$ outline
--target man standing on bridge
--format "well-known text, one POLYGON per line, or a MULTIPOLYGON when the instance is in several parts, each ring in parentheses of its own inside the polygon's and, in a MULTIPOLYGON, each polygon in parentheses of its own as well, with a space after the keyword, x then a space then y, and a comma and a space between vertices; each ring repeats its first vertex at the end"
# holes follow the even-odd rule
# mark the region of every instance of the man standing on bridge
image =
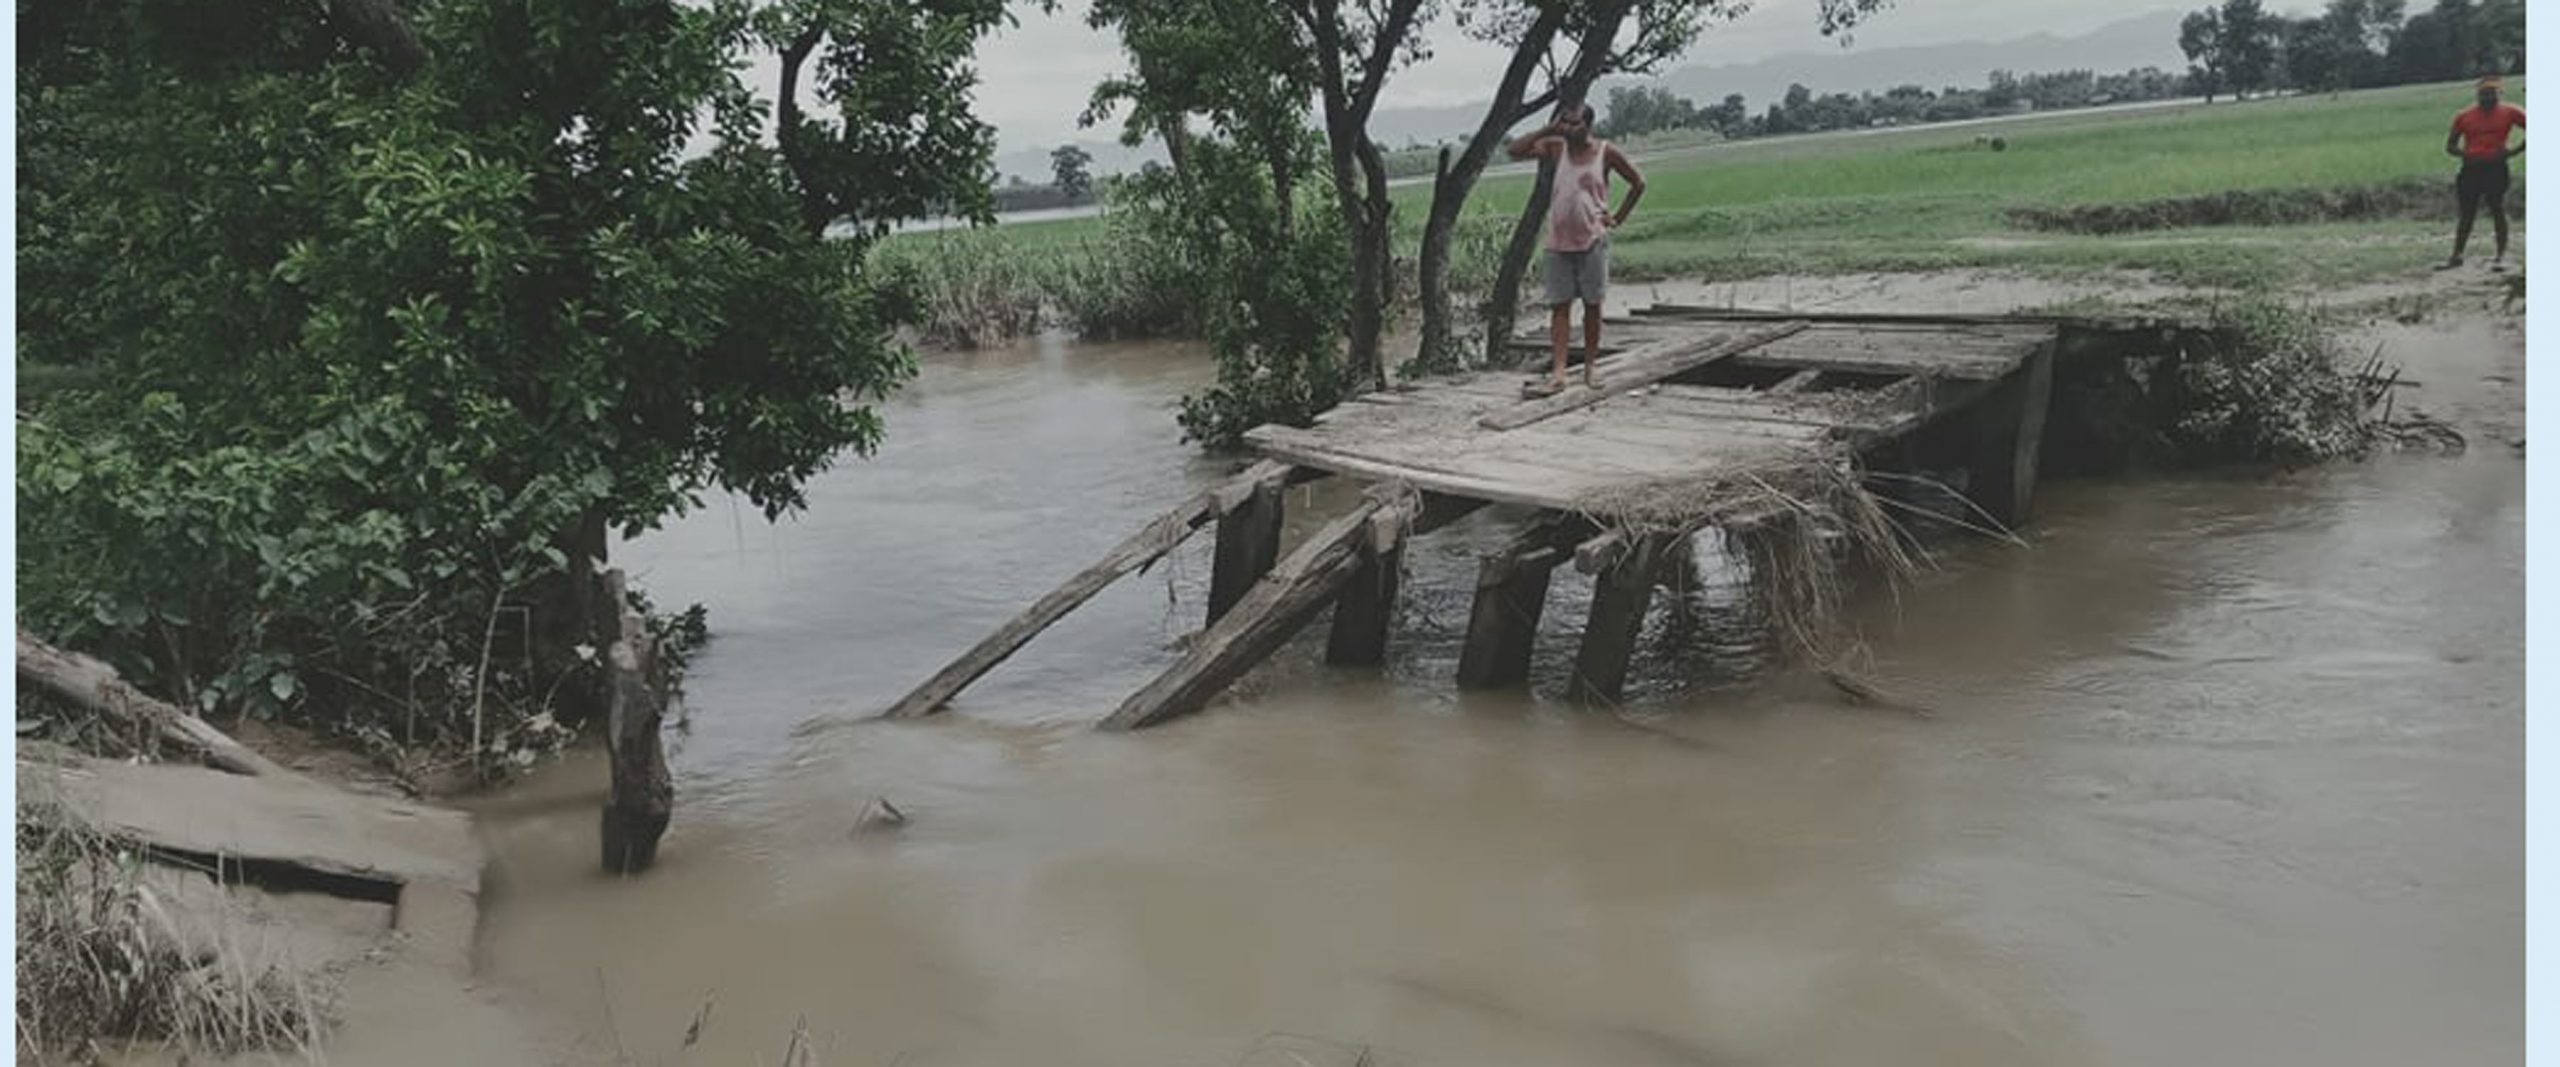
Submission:
POLYGON ((1584 304, 1585 383, 1594 386, 1608 268, 1609 232, 1623 224, 1646 189, 1642 175, 1614 145, 1592 138, 1594 111, 1587 103, 1569 101, 1559 109, 1555 121, 1512 142, 1507 148, 1512 159, 1553 159, 1557 166, 1550 205, 1545 260, 1545 299, 1551 310, 1552 372, 1543 391, 1550 394, 1566 387, 1566 362, 1573 302, 1584 304), (1608 174, 1613 170, 1628 181, 1628 197, 1613 215, 1608 209, 1608 174))
POLYGON ((2441 269, 2459 268, 2479 209, 2485 202, 2494 226, 2496 249, 2492 271, 2503 271, 2510 227, 2504 201, 2510 182, 2509 159, 2524 152, 2523 144, 2508 147, 2511 132, 2526 127, 2524 110, 2500 101, 2501 81, 2491 76, 2478 83, 2477 107, 2466 107, 2454 116, 2445 151, 2462 160, 2456 183, 2459 217, 2453 255, 2441 269))

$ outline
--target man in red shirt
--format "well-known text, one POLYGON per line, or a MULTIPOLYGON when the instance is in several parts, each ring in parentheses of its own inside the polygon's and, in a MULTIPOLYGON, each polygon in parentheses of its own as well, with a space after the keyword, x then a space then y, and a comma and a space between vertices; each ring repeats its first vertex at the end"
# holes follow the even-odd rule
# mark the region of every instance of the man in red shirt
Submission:
POLYGON ((2479 207, 2486 203, 2494 225, 2497 250, 2491 270, 2503 272, 2509 226, 2503 199, 2510 184, 2509 159, 2524 152, 2524 145, 2507 146, 2512 132, 2526 127, 2524 110, 2500 101, 2501 82, 2493 76, 2479 82, 2476 107, 2466 107, 2454 116, 2445 151, 2463 161, 2455 183, 2460 214, 2453 255, 2441 270, 2460 267, 2479 207))

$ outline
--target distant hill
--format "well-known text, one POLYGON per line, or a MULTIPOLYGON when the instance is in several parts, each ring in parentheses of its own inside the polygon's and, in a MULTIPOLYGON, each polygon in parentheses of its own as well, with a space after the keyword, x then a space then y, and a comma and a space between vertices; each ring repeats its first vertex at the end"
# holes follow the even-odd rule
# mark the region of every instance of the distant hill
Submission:
MULTIPOLYGON (((1608 87, 1623 84, 1657 84, 1704 104, 1720 101, 1728 93, 1741 93, 1754 114, 1781 98, 1790 84, 1801 83, 1819 93, 1881 91, 1909 83, 1935 89, 1982 86, 1991 71, 2005 69, 2025 73, 2088 69, 2105 74, 2153 65, 2172 72, 2186 68, 2176 43, 2180 12, 2163 10, 2132 17, 2075 37, 2038 33, 2002 41, 1791 53, 1742 64, 1682 66, 1653 79, 1604 79, 1594 101, 1604 105, 1608 87)), ((1432 108, 1380 108, 1373 120, 1374 136, 1387 147, 1466 136, 1483 113, 1480 103, 1432 108)), ((1079 142, 1093 154, 1096 174, 1125 173, 1164 156, 1157 145, 1132 150, 1113 142, 1079 142)), ((998 156, 1000 172, 1039 182, 1049 177, 1048 145, 998 156)))

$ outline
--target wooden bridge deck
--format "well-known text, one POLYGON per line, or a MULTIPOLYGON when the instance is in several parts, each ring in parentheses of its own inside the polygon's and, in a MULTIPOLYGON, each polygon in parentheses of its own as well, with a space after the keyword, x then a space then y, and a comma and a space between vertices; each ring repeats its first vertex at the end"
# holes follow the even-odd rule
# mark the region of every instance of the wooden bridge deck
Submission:
POLYGON ((1610 330, 1615 342, 1596 364, 1603 397, 1578 384, 1556 400, 1585 402, 1539 418, 1539 409, 1560 404, 1522 399, 1523 372, 1478 372, 1360 396, 1324 415, 1311 429, 1267 425, 1248 434, 1247 443, 1271 459, 1353 477, 1404 482, 1422 490, 1481 500, 1565 510, 1633 485, 1714 478, 1717 474, 1817 457, 1833 444, 1861 445, 1892 436, 1977 397, 2054 341, 2058 328, 2045 324, 1915 325, 1807 323, 1789 334, 1762 322, 1736 323, 1703 313, 1679 318, 1657 314, 1610 330), (1765 386, 1686 384, 1681 379, 1717 375, 1770 380, 1765 386), (1669 356, 1703 350, 1715 357, 1691 364, 1669 356))
POLYGON ((1369 668, 1384 662, 1405 543, 1487 502, 1537 509, 1512 543, 1483 559, 1458 682, 1466 687, 1522 683, 1552 571, 1567 561, 1595 576, 1595 593, 1571 682, 1578 696, 1615 700, 1670 544, 1661 531, 1600 530, 1582 517, 1614 495, 1807 464, 1840 464, 1943 419, 1963 425, 1937 448, 1965 467, 1972 503, 1999 523, 2023 520, 2034 479, 2062 321, 2022 317, 1828 316, 1656 306, 1611 326, 1595 369, 1599 383, 1536 399, 1523 396, 1524 381, 1544 373, 1547 347, 1532 335, 1513 345, 1523 370, 1442 377, 1353 398, 1304 427, 1264 426, 1246 435, 1262 462, 1162 515, 951 663, 884 713, 892 718, 930 715, 1040 632, 1119 577, 1146 566, 1210 523, 1219 531, 1205 626, 1178 660, 1101 722, 1106 729, 1139 728, 1196 710, 1331 605, 1328 662, 1369 668), (1285 486, 1328 475, 1378 483, 1361 503, 1280 555, 1285 486))

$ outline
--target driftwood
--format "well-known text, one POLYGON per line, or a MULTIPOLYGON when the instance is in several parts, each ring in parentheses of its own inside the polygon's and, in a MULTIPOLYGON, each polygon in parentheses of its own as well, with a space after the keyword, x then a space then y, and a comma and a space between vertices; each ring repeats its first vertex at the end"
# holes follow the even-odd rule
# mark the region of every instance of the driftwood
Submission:
POLYGON ((609 871, 632 874, 653 865, 658 842, 671 817, 673 789, 660 734, 663 706, 660 695, 651 683, 654 652, 642 618, 628 607, 623 573, 617 569, 605 574, 603 584, 610 603, 620 610, 619 634, 605 653, 608 692, 607 737, 611 787, 600 825, 602 863, 609 871))
POLYGON ((1488 413, 1478 421, 1485 429, 1513 430, 1608 399, 1801 332, 1810 324, 1794 320, 1738 335, 1713 334, 1662 341, 1628 350, 1617 358, 1606 380, 1595 386, 1571 388, 1552 396, 1488 413))
POLYGON ((938 712, 953 696, 1006 659, 1055 622, 1130 571, 1145 568, 1184 541, 1203 524, 1247 503, 1265 483, 1285 478, 1291 470, 1283 464, 1266 462, 1257 464, 1226 484, 1200 493, 1162 515, 963 654, 883 713, 886 718, 914 718, 938 712))
POLYGON ((1141 728, 1194 711, 1281 645, 1340 591, 1363 561, 1376 558, 1397 546, 1419 509, 1413 499, 1372 499, 1316 532, 1261 580, 1229 613, 1203 632, 1180 661, 1125 701, 1100 727, 1109 731, 1141 728))
POLYGON ((208 765, 237 774, 291 776, 292 772, 253 751, 184 709, 153 697, 123 681, 111 666, 95 658, 50 646, 21 628, 18 632, 17 671, 20 684, 32 685, 56 698, 126 726, 148 732, 159 739, 201 757, 208 765))

